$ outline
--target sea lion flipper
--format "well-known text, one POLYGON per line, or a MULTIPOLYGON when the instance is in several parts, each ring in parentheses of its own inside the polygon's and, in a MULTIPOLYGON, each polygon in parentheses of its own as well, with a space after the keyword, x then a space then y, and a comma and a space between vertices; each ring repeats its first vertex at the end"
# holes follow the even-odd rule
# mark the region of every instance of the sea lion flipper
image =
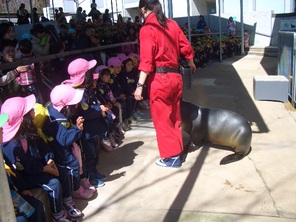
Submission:
POLYGON ((238 161, 244 158, 245 155, 242 153, 233 153, 235 154, 231 154, 225 157, 220 161, 220 165, 223 165, 238 161))

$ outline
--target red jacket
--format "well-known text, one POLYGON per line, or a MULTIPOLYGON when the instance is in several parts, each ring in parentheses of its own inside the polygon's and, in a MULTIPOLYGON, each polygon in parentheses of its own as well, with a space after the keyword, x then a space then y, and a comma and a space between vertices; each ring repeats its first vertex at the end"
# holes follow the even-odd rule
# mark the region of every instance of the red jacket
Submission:
POLYGON ((168 19, 167 24, 167 28, 163 28, 158 22, 153 11, 146 19, 144 25, 140 31, 140 59, 139 70, 147 72, 154 72, 155 68, 164 66, 172 68, 179 68, 179 59, 181 53, 188 60, 194 58, 194 52, 191 45, 179 26, 174 20, 168 19))

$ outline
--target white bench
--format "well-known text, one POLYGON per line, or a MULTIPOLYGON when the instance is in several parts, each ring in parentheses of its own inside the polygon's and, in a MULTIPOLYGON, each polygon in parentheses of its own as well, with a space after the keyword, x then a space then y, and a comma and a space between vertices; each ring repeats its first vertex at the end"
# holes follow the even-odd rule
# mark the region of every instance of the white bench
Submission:
POLYGON ((254 76, 253 79, 253 92, 255 100, 263 100, 278 101, 287 102, 288 100, 289 80, 284 76, 280 75, 277 75, 273 76, 254 76))

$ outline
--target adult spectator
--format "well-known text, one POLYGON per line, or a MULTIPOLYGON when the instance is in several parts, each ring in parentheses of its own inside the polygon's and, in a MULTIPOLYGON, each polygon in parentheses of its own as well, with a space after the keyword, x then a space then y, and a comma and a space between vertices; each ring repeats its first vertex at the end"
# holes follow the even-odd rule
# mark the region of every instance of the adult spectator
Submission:
POLYGON ((142 25, 142 24, 141 20, 139 16, 135 16, 135 19, 134 24, 138 25, 142 25))
POLYGON ((86 10, 83 10, 82 13, 82 21, 85 21, 87 17, 86 10))
POLYGON ((203 27, 206 26, 207 26, 207 25, 204 19, 204 16, 200 15, 199 18, 199 20, 197 24, 197 32, 199 33, 203 33, 203 27))
POLYGON ((203 32, 204 36, 211 38, 212 36, 211 30, 210 30, 208 26, 204 26, 203 28, 203 32))
POLYGON ((54 18, 55 16, 55 20, 58 20, 58 15, 59 17, 58 13, 59 15, 59 10, 57 9, 53 10, 55 11, 54 15, 55 14, 54 18))
POLYGON ((25 24, 29 24, 29 14, 27 10, 25 8, 25 4, 22 3, 17 12, 17 23, 18 25, 25 24))
POLYGON ((61 42, 62 42, 64 50, 67 51, 69 51, 70 50, 69 45, 69 41, 70 35, 68 33, 68 29, 66 24, 60 24, 59 29, 60 27, 59 37, 61 42))
POLYGON ((69 27, 73 29, 77 28, 76 27, 76 23, 74 19, 73 18, 69 20, 69 27))
POLYGON ((7 39, 12 40, 16 47, 18 41, 17 40, 16 38, 15 40, 15 33, 13 23, 7 22, 3 23, 1 23, 0 26, 0 40, 5 39, 7 39))
POLYGON ((43 16, 41 16, 41 22, 45 22, 49 21, 49 19, 43 16))
MULTIPOLYGON (((84 28, 80 35, 78 37, 76 44, 77 49, 84 49, 91 48, 99 46, 99 41, 95 36, 95 30, 92 24, 87 24, 84 28)), ((88 53, 81 55, 78 56, 89 61, 93 59, 96 59, 97 61, 101 61, 100 54, 100 52, 88 52, 88 53)))
POLYGON ((88 16, 91 16, 92 18, 92 20, 93 22, 98 21, 101 15, 101 12, 99 10, 98 11, 96 7, 92 7, 90 12, 89 12, 88 16))
POLYGON ((106 23, 112 23, 112 21, 110 17, 109 10, 110 9, 105 9, 105 13, 103 15, 103 22, 106 23))
POLYGON ((0 40, 5 39, 11 40, 14 45, 15 49, 15 59, 19 59, 20 57, 20 52, 17 50, 18 46, 18 41, 15 37, 14 24, 11 22, 7 22, 5 23, 1 23, 0 26, 0 40))
POLYGON ((236 31, 236 23, 233 19, 233 17, 229 17, 229 20, 227 21, 228 35, 233 36, 235 35, 236 31))
POLYGON ((59 11, 57 15, 57 19, 58 23, 64 23, 66 19, 65 16, 64 12, 62 7, 58 7, 60 8, 58 9, 59 11))
POLYGON ((37 12, 37 8, 35 6, 32 10, 32 12, 31 19, 34 20, 30 23, 35 24, 39 22, 39 16, 37 12))
POLYGON ((92 2, 90 8, 92 9, 93 8, 97 8, 97 5, 95 0, 92 0, 92 2))
MULTIPOLYGON (((16 80, 16 76, 17 78, 21 72, 24 72, 28 70, 28 65, 24 65, 26 66, 21 66, 5 69, 0 70, 0 104, 2 104, 6 99, 11 97, 20 96, 22 91, 20 86, 16 80)), ((3 39, 1 40, 0 41, 0 52, 1 56, 0 60, 0 64, 4 64, 11 63, 15 61, 15 46, 13 42, 11 40, 7 39, 3 39)))
POLYGON ((82 21, 82 7, 78 7, 76 13, 76 22, 78 22, 82 21))
POLYGON ((47 34, 46 33, 45 27, 41 24, 35 24, 31 30, 30 31, 32 37, 31 41, 33 46, 33 52, 36 57, 45 56, 45 55, 49 55, 51 35, 47 34))
POLYGON ((118 14, 117 22, 118 21, 124 22, 123 19, 122 14, 118 14))

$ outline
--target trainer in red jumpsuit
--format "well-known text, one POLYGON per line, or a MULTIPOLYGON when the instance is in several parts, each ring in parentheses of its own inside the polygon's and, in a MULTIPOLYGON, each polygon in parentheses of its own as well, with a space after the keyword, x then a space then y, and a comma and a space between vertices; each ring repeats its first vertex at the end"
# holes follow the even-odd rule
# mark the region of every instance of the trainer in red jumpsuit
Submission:
POLYGON ((151 115, 156 132, 158 147, 161 159, 156 161, 157 165, 169 167, 180 167, 182 163, 178 160, 176 163, 175 157, 179 158, 182 151, 183 151, 182 134, 180 127, 181 120, 180 109, 180 100, 182 96, 182 86, 183 88, 182 76, 178 73, 180 53, 188 60, 188 64, 194 72, 196 68, 193 61, 194 52, 189 42, 176 22, 172 20, 162 17, 165 21, 166 27, 162 26, 157 19, 156 15, 162 13, 161 5, 158 0, 140 0, 139 7, 145 19, 144 25, 140 31, 140 65, 139 63, 140 76, 136 90, 134 94, 136 100, 141 100, 143 85, 146 81, 149 93, 149 99, 151 115))

